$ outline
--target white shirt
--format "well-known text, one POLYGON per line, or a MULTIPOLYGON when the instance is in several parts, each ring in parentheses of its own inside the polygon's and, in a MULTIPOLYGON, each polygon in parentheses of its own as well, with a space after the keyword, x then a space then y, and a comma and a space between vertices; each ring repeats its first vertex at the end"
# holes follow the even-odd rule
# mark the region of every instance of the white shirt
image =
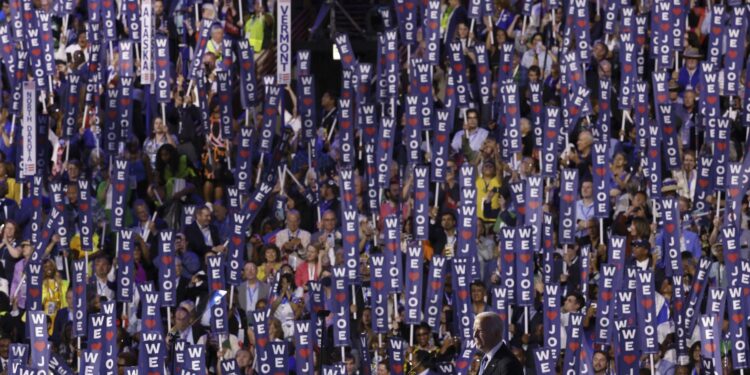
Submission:
MULTIPOLYGON (((479 151, 483 143, 487 138, 489 133, 486 129, 482 128, 476 128, 473 132, 469 134, 469 143, 471 150, 475 151, 479 151)), ((463 139, 465 137, 464 130, 460 130, 455 134, 453 139, 451 143, 451 147, 454 152, 460 152, 461 150, 463 139)))
POLYGON ((208 225, 204 227, 199 227, 203 235, 205 242, 206 245, 211 246, 215 246, 212 239, 210 228, 208 225))

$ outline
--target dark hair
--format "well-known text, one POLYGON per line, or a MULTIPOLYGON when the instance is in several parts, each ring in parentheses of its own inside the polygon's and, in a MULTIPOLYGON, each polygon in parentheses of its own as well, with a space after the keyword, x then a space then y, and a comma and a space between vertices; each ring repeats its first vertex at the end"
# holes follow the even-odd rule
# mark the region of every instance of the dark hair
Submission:
POLYGON ((579 310, 584 306, 585 302, 583 295, 579 292, 578 291, 575 291, 568 293, 565 298, 567 300, 568 297, 572 296, 577 299, 576 300, 580 307, 579 310))
MULTIPOLYGON (((180 155, 176 148, 168 143, 163 145, 159 148, 157 152, 156 163, 156 169, 163 178, 165 173, 167 166, 174 174, 179 168, 179 161, 180 155), (168 162, 164 162, 160 156, 163 151, 169 152, 170 158, 168 162)), ((166 179, 162 178, 162 181, 166 182, 166 179)))

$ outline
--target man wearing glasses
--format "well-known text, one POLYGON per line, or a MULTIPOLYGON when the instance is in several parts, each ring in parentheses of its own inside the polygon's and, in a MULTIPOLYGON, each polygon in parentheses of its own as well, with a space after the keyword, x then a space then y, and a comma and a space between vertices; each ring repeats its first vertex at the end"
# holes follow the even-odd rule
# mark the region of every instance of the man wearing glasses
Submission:
POLYGON ((468 145, 472 151, 478 152, 489 134, 487 130, 479 127, 479 115, 476 109, 468 109, 466 112, 463 130, 458 131, 454 136, 451 145, 452 150, 457 153, 461 151, 466 138, 468 137, 468 145))

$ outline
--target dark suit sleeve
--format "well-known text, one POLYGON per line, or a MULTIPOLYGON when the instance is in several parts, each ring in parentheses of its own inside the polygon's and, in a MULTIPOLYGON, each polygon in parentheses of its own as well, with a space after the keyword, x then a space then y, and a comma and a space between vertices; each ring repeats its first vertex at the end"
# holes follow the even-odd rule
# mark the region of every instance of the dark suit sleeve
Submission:
POLYGON ((507 375, 524 374, 522 365, 507 347, 504 344, 495 356, 495 359, 499 359, 497 365, 491 375, 507 375))
POLYGON ((189 249, 194 251, 198 255, 200 260, 204 259, 205 254, 211 250, 211 247, 207 246, 200 230, 195 223, 194 223, 187 227, 185 235, 189 245, 189 249))

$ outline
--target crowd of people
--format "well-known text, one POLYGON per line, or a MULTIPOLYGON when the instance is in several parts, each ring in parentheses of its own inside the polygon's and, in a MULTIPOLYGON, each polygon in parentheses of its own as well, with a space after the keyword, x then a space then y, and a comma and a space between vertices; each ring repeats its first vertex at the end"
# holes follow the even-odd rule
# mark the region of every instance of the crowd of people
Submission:
MULTIPOLYGON (((170 66, 169 101, 162 108, 147 85, 134 81, 132 119, 115 151, 106 149, 108 89, 121 87, 119 46, 91 40, 91 2, 75 1, 71 14, 51 19, 56 69, 49 89, 38 86, 36 172, 41 178, 41 196, 33 196, 33 176, 24 176, 21 111, 12 104, 21 81, 35 77, 30 67, 18 77, 13 61, 29 42, 12 39, 15 0, 1 1, 0 39, 15 46, 3 55, 0 159, 0 372, 13 374, 13 344, 30 343, 27 306, 28 264, 41 260, 41 309, 47 318, 50 354, 60 362, 54 373, 80 369, 89 337, 74 334, 73 262, 86 259, 86 315, 101 313, 103 304, 118 300, 119 236, 112 228, 115 216, 114 160, 128 160, 123 225, 134 232, 132 302, 116 305, 116 364, 120 371, 143 364, 141 286, 151 284, 158 290, 162 264, 160 233, 174 232, 176 282, 174 305, 161 307, 164 371, 174 371, 176 341, 205 346, 203 374, 261 374, 264 353, 258 352, 258 323, 270 341, 289 343, 284 362, 292 373, 302 369, 296 322, 321 322, 312 336, 311 374, 337 373, 356 374, 530 374, 541 373, 537 351, 548 347, 546 285, 559 285, 560 340, 550 374, 574 367, 579 373, 618 374, 622 357, 614 325, 609 343, 594 340, 600 317, 603 268, 612 264, 612 238, 624 238, 623 266, 653 273, 657 342, 654 352, 639 352, 635 369, 650 374, 699 374, 713 363, 716 373, 737 373, 727 311, 718 330, 722 363, 707 362, 699 323, 686 337, 684 354, 677 345, 682 298, 697 294, 696 315, 709 314, 701 291, 735 287, 742 277, 728 271, 725 253, 729 251, 748 262, 748 203, 743 185, 735 211, 721 188, 707 190, 701 183, 702 159, 711 159, 721 139, 708 135, 703 64, 707 59, 716 9, 702 0, 682 4, 683 49, 676 52, 674 66, 659 69, 648 43, 640 47, 639 79, 651 86, 653 73, 667 72, 668 90, 677 163, 667 164, 667 146, 656 157, 660 170, 658 190, 654 183, 635 112, 618 106, 623 73, 623 25, 611 33, 605 25, 611 2, 585 1, 589 60, 573 62, 581 71, 574 82, 591 91, 574 122, 556 137, 554 177, 545 176, 542 211, 551 218, 550 242, 533 249, 533 303, 500 319, 494 291, 510 277, 502 257, 517 250, 504 246, 502 229, 524 227, 528 179, 541 175, 548 151, 542 148, 547 121, 534 106, 565 107, 573 86, 566 57, 566 28, 572 28, 571 0, 552 8, 551 1, 487 1, 493 11, 478 19, 469 18, 473 1, 438 0, 441 51, 457 41, 467 65, 468 102, 462 109, 451 105, 453 64, 446 57, 431 67, 433 108, 453 111, 445 166, 434 165, 436 128, 419 133, 419 165, 445 169, 445 180, 429 186, 428 238, 416 241, 417 187, 407 134, 406 95, 410 92, 412 60, 427 58, 428 44, 422 31, 399 62, 399 91, 390 105, 373 92, 367 102, 396 119, 385 187, 376 190, 377 210, 368 205, 374 186, 367 158, 375 158, 364 129, 357 129, 354 139, 344 139, 339 104, 339 77, 317 77, 313 142, 306 145, 297 78, 282 88, 282 105, 270 152, 262 154, 256 146, 265 120, 263 99, 243 111, 239 78, 232 82, 231 138, 225 136, 217 73, 240 74, 238 64, 225 65, 224 41, 232 41, 235 61, 237 41, 246 40, 253 49, 256 66, 273 64, 277 15, 275 1, 223 2, 153 1, 154 32, 167 37, 170 66), (372 258, 386 253, 387 217, 394 215, 399 219, 401 264, 406 264, 408 246, 415 244, 422 249, 424 289, 434 257, 458 257, 464 206, 476 206, 473 260, 478 266, 465 285, 456 285, 453 269, 445 268, 438 324, 406 324, 406 290, 386 299, 387 332, 376 332, 372 258), (264 177, 275 173, 274 186, 254 212, 243 238, 241 281, 225 295, 228 334, 212 332, 214 296, 208 259, 217 256, 228 259, 235 214, 246 214, 264 177), (350 204, 356 212, 357 281, 346 296, 349 346, 334 346, 336 267, 346 267, 344 212, 350 204), (98 102, 84 101, 81 89, 73 134, 65 134, 65 101, 69 100, 69 76, 86 73, 93 65, 105 79, 94 88, 98 102), (500 94, 499 72, 518 88, 520 152, 508 155, 508 119, 496 99, 500 94), (563 199, 562 169, 576 171, 573 242, 559 242, 563 199), (682 285, 675 285, 662 203, 666 198, 676 201, 682 285), (595 144, 607 144, 605 171, 607 217, 597 215, 595 144), (342 192, 342 154, 347 145, 355 147, 353 197, 342 192), (41 248, 33 212, 41 203, 43 224, 56 211, 63 219, 41 248), (571 316, 579 316, 581 351, 569 365, 571 316), (490 101, 482 101, 481 54, 486 53, 492 77, 490 101), (82 244, 81 221, 89 212, 94 223, 91 249, 82 244), (241 129, 253 128, 251 155, 241 155, 241 129), (468 288, 471 312, 459 311, 456 288, 468 288), (724 228, 736 227, 739 240, 726 250, 724 228), (475 319, 471 338, 458 330, 464 316, 475 319), (476 167, 471 187, 462 182, 462 166, 476 167), (198 77, 187 77, 192 57, 202 57, 198 77), (237 172, 241 160, 250 160, 252 173, 241 180, 237 172), (200 40, 201 24, 195 17, 212 22, 207 40, 200 40), (323 308, 310 301, 316 285, 322 287, 323 308), (102 43, 99 67, 92 63, 93 43, 102 43), (63 187, 62 208, 58 213, 54 185, 63 187), (221 368, 225 362, 236 363, 237 373, 221 368), (87 189, 93 199, 81 202, 81 189, 87 189), (393 346, 392 339, 405 342, 400 354, 393 346), (258 322, 257 312, 268 312, 265 320, 258 322), (699 260, 709 262, 705 276, 699 260), (477 192, 467 201, 465 189, 477 192), (247 189, 233 192, 241 181, 247 189)), ((747 159, 745 90, 730 94, 723 69, 719 75, 720 116, 730 122, 723 146, 729 148, 724 167, 747 159)), ((374 3, 381 30, 401 27, 404 3, 426 9, 430 1, 403 1, 374 3)), ((742 5, 728 3, 723 24, 739 23, 741 52, 744 61, 746 16, 729 19, 742 5)), ((122 17, 116 20, 117 39, 132 38, 122 2, 122 17)), ((58 3, 40 0, 31 5, 37 13, 59 14, 58 3)), ((658 13, 650 2, 629 4, 641 18, 658 13)), ((650 101, 645 116, 659 117, 657 105, 650 101)), ((141 59, 135 59, 135 77, 139 79, 141 59)), ((747 344, 747 318, 740 323, 747 344)), ((266 84, 258 77, 260 99, 266 84)))

